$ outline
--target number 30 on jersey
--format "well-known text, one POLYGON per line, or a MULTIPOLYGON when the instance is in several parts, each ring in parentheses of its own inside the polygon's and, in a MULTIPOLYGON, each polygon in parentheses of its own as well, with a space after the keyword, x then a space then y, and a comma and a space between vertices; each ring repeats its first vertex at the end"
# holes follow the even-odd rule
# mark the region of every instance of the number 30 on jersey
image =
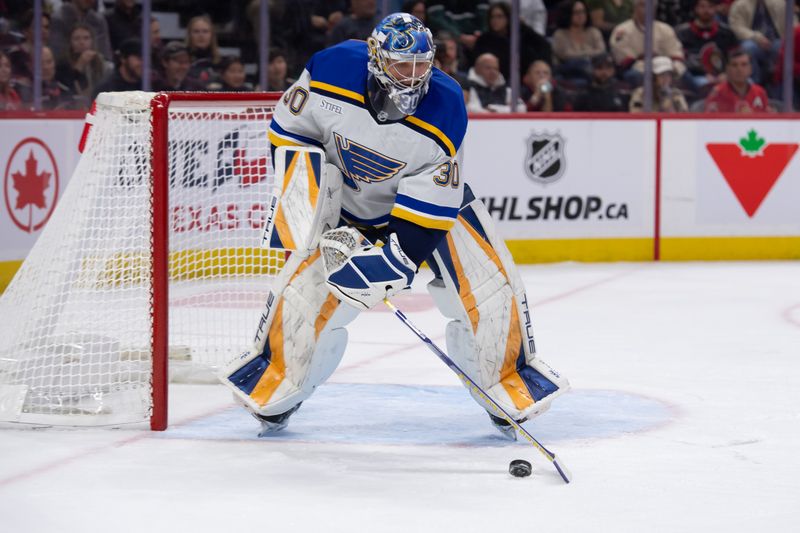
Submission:
POLYGON ((286 92, 283 98, 283 103, 287 105, 292 114, 299 115, 305 105, 309 95, 307 90, 300 86, 295 86, 292 90, 286 92))
POLYGON ((445 163, 439 167, 433 177, 433 180, 436 185, 443 187, 451 186, 453 189, 458 188, 460 181, 458 162, 455 160, 445 163))

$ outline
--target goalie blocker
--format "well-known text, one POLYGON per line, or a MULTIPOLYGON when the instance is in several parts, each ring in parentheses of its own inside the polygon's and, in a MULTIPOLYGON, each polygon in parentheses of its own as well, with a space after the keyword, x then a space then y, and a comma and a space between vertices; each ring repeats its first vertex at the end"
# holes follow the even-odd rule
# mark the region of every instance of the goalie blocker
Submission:
MULTIPOLYGON (((259 323, 252 348, 220 372, 220 380, 233 391, 236 398, 255 414, 272 417, 286 412, 305 400, 331 375, 342 358, 348 337, 346 327, 364 307, 377 304, 381 299, 372 298, 366 306, 349 301, 340 284, 341 264, 354 264, 352 258, 366 255, 375 260, 380 254, 358 239, 360 245, 345 248, 323 233, 345 222, 338 218, 341 173, 332 165, 326 163, 320 150, 302 147, 281 147, 276 150, 276 176, 284 188, 272 222, 265 229, 265 242, 286 249, 289 239, 296 247, 276 280, 259 323), (316 248, 322 239, 323 248, 334 243, 337 265, 324 264, 321 255, 331 256, 332 252, 316 248)), ((456 223, 427 261, 437 277, 427 286, 441 312, 451 320, 446 329, 448 354, 514 418, 521 421, 546 411, 553 399, 569 389, 569 383, 536 356, 530 312, 525 291, 507 248, 494 232, 492 222, 482 203, 467 189, 456 223)), ((385 237, 388 247, 397 245, 389 235, 385 237)), ((405 286, 401 281, 392 292, 405 286)))

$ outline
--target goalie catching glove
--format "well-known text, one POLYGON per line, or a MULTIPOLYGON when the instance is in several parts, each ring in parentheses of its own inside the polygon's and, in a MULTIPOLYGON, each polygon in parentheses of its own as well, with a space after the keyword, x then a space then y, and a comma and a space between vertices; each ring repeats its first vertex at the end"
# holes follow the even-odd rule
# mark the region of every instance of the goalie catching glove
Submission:
POLYGON ((416 266, 405 254, 399 244, 396 234, 392 233, 383 248, 374 246, 354 228, 344 227, 327 231, 321 236, 320 247, 323 258, 326 276, 326 285, 333 294, 342 301, 363 310, 367 310, 409 286, 414 278, 416 266))

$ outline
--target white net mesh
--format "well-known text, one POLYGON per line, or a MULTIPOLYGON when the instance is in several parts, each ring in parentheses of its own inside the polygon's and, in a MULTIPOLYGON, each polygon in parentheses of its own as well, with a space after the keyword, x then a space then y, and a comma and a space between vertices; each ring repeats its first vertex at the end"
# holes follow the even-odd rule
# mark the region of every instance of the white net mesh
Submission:
MULTIPOLYGON (((138 93, 99 100, 91 136, 74 174, 51 219, 0 303, 0 420, 75 425, 115 424, 147 420, 151 409, 151 194, 150 167, 152 151, 149 94, 138 93)), ((273 187, 267 130, 273 105, 269 101, 258 105, 226 103, 223 96, 219 103, 184 105, 172 103, 169 114, 169 270, 169 336, 171 377, 208 380, 215 369, 248 348, 271 282, 282 263, 282 253, 258 248, 267 206, 273 187)))

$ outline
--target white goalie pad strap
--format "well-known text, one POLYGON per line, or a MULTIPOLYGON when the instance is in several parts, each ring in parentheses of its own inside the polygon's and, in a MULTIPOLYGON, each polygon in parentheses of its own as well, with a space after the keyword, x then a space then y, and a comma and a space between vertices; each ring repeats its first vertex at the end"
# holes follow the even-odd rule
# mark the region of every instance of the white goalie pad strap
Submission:
POLYGON ((276 284, 276 291, 272 292, 258 329, 253 348, 232 363, 220 373, 220 380, 233 391, 236 398, 252 411, 265 415, 280 414, 307 398, 319 384, 328 378, 340 361, 347 341, 347 333, 344 326, 355 318, 357 311, 341 304, 327 289, 319 252, 303 260, 296 259, 294 254, 279 277, 279 282, 288 278, 287 282, 276 284))
POLYGON ((275 149, 274 165, 277 183, 281 184, 280 198, 274 197, 271 201, 262 239, 262 248, 292 250, 304 256, 312 254, 316 248, 322 233, 338 224, 341 207, 341 190, 343 179, 340 171, 333 165, 327 163, 325 154, 321 149, 314 147, 290 146, 282 146, 275 149))
POLYGON ((568 382, 536 357, 530 313, 523 284, 505 244, 495 234, 493 224, 482 203, 473 201, 462 209, 456 224, 433 255, 444 280, 429 283, 429 290, 442 313, 455 320, 447 328, 448 353, 476 382, 517 419, 529 418, 545 411, 554 398, 568 390, 568 382))

